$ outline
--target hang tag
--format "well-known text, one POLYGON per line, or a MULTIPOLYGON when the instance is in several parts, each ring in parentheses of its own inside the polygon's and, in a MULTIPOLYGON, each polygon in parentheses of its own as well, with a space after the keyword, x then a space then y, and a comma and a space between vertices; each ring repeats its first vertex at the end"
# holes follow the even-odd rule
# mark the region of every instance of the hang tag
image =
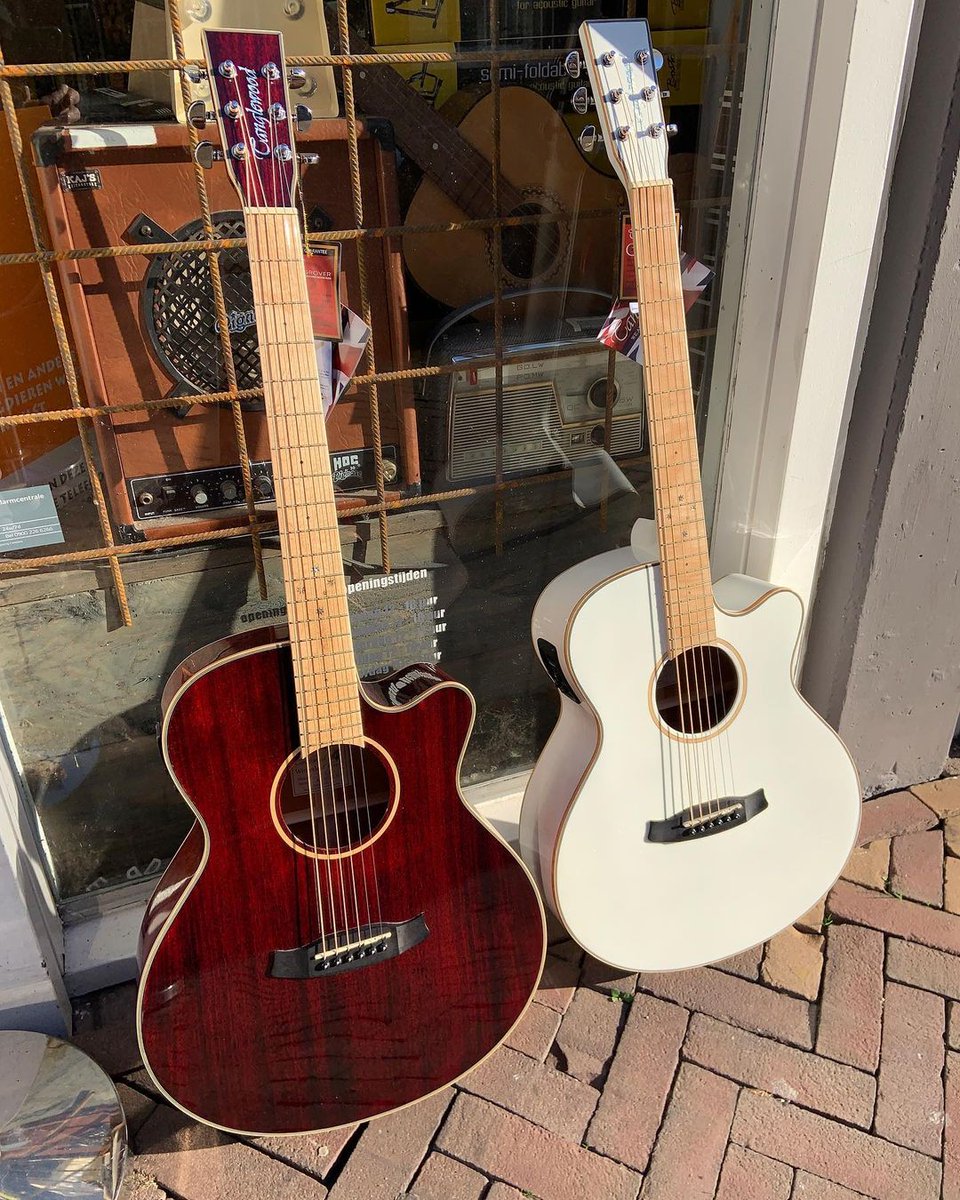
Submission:
POLYGON ((335 342, 341 339, 340 265, 340 244, 313 246, 304 257, 312 324, 315 338, 335 342))
POLYGON ((326 417, 344 393, 358 367, 364 353, 371 330, 359 316, 344 306, 340 313, 340 335, 336 342, 318 337, 315 340, 320 385, 324 401, 324 409, 326 417))
MULTIPOLYGON (((619 287, 619 294, 622 301, 637 301, 637 287, 633 240, 629 215, 622 213, 620 231, 621 245, 619 287)), ((683 252, 680 259, 685 308, 687 313, 705 289, 713 275, 713 271, 688 254, 683 252)), ((679 213, 677 217, 678 241, 681 233, 679 213)))

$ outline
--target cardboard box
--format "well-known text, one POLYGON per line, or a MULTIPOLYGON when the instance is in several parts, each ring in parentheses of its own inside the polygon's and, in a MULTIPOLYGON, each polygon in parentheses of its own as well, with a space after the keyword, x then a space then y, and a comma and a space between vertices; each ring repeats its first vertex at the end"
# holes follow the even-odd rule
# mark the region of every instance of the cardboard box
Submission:
POLYGON ((651 30, 652 43, 664 54, 664 64, 659 73, 660 87, 670 93, 665 104, 671 108, 684 105, 700 105, 703 76, 703 56, 679 55, 671 52, 671 48, 678 46, 705 46, 708 42, 708 28, 684 30, 651 30))
MULTIPOLYGON (((38 265, 30 264, 0 266, 0 412, 3 416, 68 408, 70 403, 64 372, 38 265)), ((0 429, 0 482, 76 436, 76 425, 71 421, 57 421, 0 429)), ((0 196, 4 196, 4 218, 0 226, 0 254, 33 251, 34 247, 16 173, 14 158, 5 122, 0 124, 0 196)), ((20 111, 20 124, 25 143, 50 114, 44 106, 30 106, 20 111)))
MULTIPOLYGON (((426 100, 435 108, 439 107, 457 91, 458 85, 457 64, 451 63, 412 63, 394 64, 394 69, 426 100)), ((453 53, 455 43, 431 43, 385 46, 377 46, 377 52, 388 53, 446 52, 453 53)))
POLYGON ((454 42, 461 40, 460 0, 368 0, 369 8, 371 41, 377 49, 412 50, 423 47, 423 43, 454 42))
POLYGON ((649 0, 647 18, 651 27, 661 30, 680 29, 696 29, 709 26, 710 20, 711 0, 649 0))

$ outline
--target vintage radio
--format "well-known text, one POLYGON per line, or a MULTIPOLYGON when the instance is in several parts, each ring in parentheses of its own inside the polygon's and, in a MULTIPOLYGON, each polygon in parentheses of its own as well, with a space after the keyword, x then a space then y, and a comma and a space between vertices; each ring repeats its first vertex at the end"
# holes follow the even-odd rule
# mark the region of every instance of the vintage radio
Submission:
MULTIPOLYGON (((586 317, 566 320, 537 331, 524 322, 504 323, 504 359, 502 373, 502 469, 505 477, 535 473, 567 467, 597 457, 604 444, 608 351, 594 341, 603 319, 586 317)), ((431 417, 429 468, 436 477, 431 486, 487 482, 496 476, 496 376, 492 332, 486 324, 453 329, 435 339, 430 361, 455 365, 455 373, 427 380, 425 413, 431 417)), ((641 369, 632 361, 617 355, 610 452, 614 458, 640 453, 643 437, 643 389, 641 369)))
MULTIPOLYGON (((228 407, 189 405, 189 394, 225 390, 227 381, 206 256, 195 252, 74 260, 61 265, 61 281, 87 397, 92 406, 181 397, 181 407, 107 414, 94 424, 118 533, 125 540, 141 540, 237 524, 240 514, 228 510, 245 504, 232 415, 228 407)), ((44 128, 34 138, 34 151, 53 245, 59 250, 202 238, 198 199, 185 128, 171 124, 137 126, 44 128)), ((302 172, 304 212, 312 232, 354 226, 345 121, 325 119, 300 141, 300 149, 318 158, 302 172)), ((400 254, 388 238, 366 242, 367 276, 379 370, 401 369, 409 365, 405 301, 400 254)), ((329 417, 328 433, 335 475, 346 505, 374 487, 374 456, 368 390, 351 386, 329 417)), ((420 479, 415 414, 409 387, 382 384, 379 393, 386 477, 392 495, 415 493, 420 479)), ((259 386, 259 361, 246 252, 231 249, 220 256, 234 364, 240 388, 259 386)), ((365 222, 370 226, 400 224, 389 125, 369 122, 362 128, 359 146, 365 222)), ((269 502, 274 492, 263 406, 245 403, 244 423, 257 500, 269 502)), ((242 236, 243 224, 221 161, 206 174, 215 227, 222 236, 242 236)), ((360 309, 356 242, 346 241, 342 253, 343 302, 360 309)))

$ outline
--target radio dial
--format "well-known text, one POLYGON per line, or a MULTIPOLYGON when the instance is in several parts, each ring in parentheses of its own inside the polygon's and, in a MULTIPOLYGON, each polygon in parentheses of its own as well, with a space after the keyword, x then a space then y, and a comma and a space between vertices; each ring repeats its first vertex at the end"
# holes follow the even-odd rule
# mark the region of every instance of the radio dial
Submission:
MULTIPOLYGON (((606 409, 607 379, 604 375, 591 383, 587 392, 587 401, 593 407, 601 411, 606 409)), ((618 403, 620 393, 619 383, 614 380, 613 393, 613 407, 618 403)))
POLYGON ((209 500, 209 496, 204 486, 200 484, 196 484, 190 488, 189 493, 195 505, 199 507, 207 504, 209 500))

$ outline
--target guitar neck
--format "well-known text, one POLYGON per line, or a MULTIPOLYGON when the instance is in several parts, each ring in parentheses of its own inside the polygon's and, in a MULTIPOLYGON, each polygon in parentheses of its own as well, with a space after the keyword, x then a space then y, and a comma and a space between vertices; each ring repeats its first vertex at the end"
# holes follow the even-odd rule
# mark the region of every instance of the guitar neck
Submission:
POLYGON ((322 398, 319 382, 303 259, 303 244, 298 212, 292 208, 244 208, 244 212, 259 341, 267 419, 273 464, 301 741, 306 751, 337 742, 356 741, 362 734, 357 679, 322 398))
POLYGON ((714 607, 703 500, 672 183, 666 181, 630 189, 629 199, 637 276, 648 424, 669 653, 671 658, 716 638, 714 607))
MULTIPOLYGON (((490 163, 430 104, 419 96, 392 66, 359 67, 354 70, 354 88, 365 112, 389 118, 397 141, 404 151, 469 219, 483 219, 493 216, 493 190, 490 163)), ((509 213, 523 204, 523 197, 502 176, 499 182, 500 207, 503 213, 509 213)), ((366 52, 371 48, 354 34, 350 45, 355 52, 366 52)))

